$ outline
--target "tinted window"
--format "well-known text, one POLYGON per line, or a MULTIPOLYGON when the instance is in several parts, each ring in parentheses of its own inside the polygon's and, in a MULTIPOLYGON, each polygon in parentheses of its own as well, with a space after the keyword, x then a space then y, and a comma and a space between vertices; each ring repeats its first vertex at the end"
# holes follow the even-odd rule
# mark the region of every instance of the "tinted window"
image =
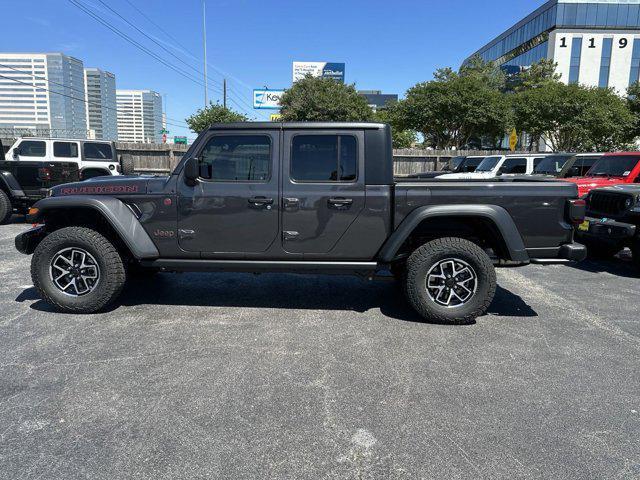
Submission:
POLYGON ((605 156, 598 160, 588 172, 588 176, 607 176, 624 177, 628 176, 638 163, 640 161, 640 157, 632 156, 614 156, 605 156))
POLYGON ((355 137, 348 135, 297 135, 292 139, 291 164, 291 179, 298 181, 319 182, 329 182, 333 181, 350 182, 355 181, 357 177, 357 142, 355 137))
POLYGON ((450 161, 450 165, 452 170, 457 170, 463 163, 465 159, 465 157, 461 156, 457 157, 453 157, 450 161))
POLYGON ((19 144, 20 156, 40 157, 44 157, 46 153, 46 143, 43 141, 24 141, 19 144))
POLYGON ((501 167, 499 171, 503 174, 522 174, 526 173, 527 162, 526 158, 507 158, 501 167))
POLYGON ((589 169, 602 157, 600 156, 596 157, 584 157, 580 159, 576 163, 578 166, 578 172, 579 176, 585 176, 589 169))
POLYGON ((467 173, 471 173, 475 171, 478 166, 484 159, 484 157, 478 157, 474 158, 467 158, 464 163, 464 164, 461 169, 462 172, 467 173))
POLYGON ((539 174, 544 174, 555 175, 559 173, 567 162, 572 156, 550 156, 542 159, 535 159, 534 164, 535 164, 534 173, 539 174))
POLYGON ((54 157, 71 158, 78 158, 78 147, 77 143, 73 142, 54 142, 53 147, 54 153, 54 157))
POLYGON ((495 167, 501 159, 503 157, 496 156, 494 157, 488 157, 483 160, 482 161, 478 166, 475 171, 482 172, 488 172, 494 169, 495 167))
POLYGON ((94 160, 113 161, 112 149, 110 144, 98 143, 86 142, 83 146, 84 157, 89 160, 94 160))
POLYGON ((216 181, 267 181, 270 175, 271 157, 271 141, 269 136, 263 135, 223 135, 212 137, 205 146, 200 158, 200 176, 205 179, 216 181))

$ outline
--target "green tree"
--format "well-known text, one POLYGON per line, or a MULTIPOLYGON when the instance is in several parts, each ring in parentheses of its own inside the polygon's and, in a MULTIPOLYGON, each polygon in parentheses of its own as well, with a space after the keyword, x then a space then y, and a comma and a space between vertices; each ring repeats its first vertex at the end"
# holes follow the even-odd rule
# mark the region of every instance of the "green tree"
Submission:
POLYGON ((328 78, 313 77, 309 75, 294 83, 291 88, 287 89, 281 97, 281 112, 283 121, 372 121, 373 113, 365 98, 357 93, 354 85, 347 85, 328 78))
POLYGON ((460 148, 466 145, 472 137, 489 137, 493 143, 502 138, 512 123, 509 101, 500 90, 505 78, 494 65, 481 63, 475 60, 457 73, 450 69, 440 69, 434 75, 434 80, 417 84, 408 90, 405 99, 398 106, 398 122, 402 129, 418 130, 424 136, 426 144, 438 148, 460 148))
POLYGON ((534 139, 542 138, 553 151, 587 151, 598 150, 603 151, 621 149, 633 139, 633 126, 634 118, 624 100, 612 90, 593 87, 586 87, 575 84, 568 85, 555 81, 549 81, 531 89, 518 92, 513 99, 514 116, 516 127, 521 131, 525 131, 534 139))
POLYGON ((630 86, 627 92, 627 105, 630 111, 634 117, 633 136, 636 137, 640 136, 640 83, 636 82, 630 86))
POLYGON ((196 113, 192 115, 185 120, 193 132, 200 133, 209 128, 209 126, 215 123, 221 123, 244 122, 249 119, 244 115, 218 104, 210 103, 210 105, 203 109, 199 109, 196 113))
POLYGON ((557 63, 549 59, 541 59, 540 61, 533 64, 528 68, 523 71, 516 76, 513 83, 513 88, 516 92, 533 89, 545 84, 548 82, 558 82, 562 76, 556 72, 557 67, 557 63))
POLYGON ((417 135, 416 131, 409 129, 402 129, 400 124, 397 119, 397 103, 389 105, 384 109, 378 110, 374 115, 374 120, 381 123, 386 123, 390 125, 392 129, 392 142, 395 149, 409 148, 415 144, 417 140, 417 135))

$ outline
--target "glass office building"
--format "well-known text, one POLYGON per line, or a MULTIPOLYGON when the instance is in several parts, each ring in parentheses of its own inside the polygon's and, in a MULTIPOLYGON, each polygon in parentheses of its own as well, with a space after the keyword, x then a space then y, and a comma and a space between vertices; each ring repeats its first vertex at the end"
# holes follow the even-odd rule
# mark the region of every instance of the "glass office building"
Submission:
POLYGON ((31 135, 38 135, 62 137, 86 137, 86 127, 84 70, 82 61, 60 53, 0 53, 0 134, 8 136, 31 135))
POLYGON ((637 83, 640 66, 640 0, 551 0, 473 54, 464 63, 476 55, 487 61, 492 61, 511 70, 528 66, 544 58, 553 59, 558 63, 558 70, 565 82, 574 82, 593 86, 612 87, 621 92, 625 92, 630 83, 637 83))

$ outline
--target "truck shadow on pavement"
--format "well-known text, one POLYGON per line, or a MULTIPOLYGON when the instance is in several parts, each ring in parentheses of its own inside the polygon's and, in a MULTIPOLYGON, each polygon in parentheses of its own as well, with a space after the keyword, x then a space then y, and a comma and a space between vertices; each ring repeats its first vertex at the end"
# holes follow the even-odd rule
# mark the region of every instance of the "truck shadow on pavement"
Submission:
MULTIPOLYGON (((394 319, 411 322, 427 323, 407 304, 399 287, 393 281, 377 281, 369 282, 352 277, 336 276, 300 276, 284 274, 269 274, 257 275, 246 274, 186 273, 181 275, 159 274, 152 279, 131 279, 126 285, 120 298, 111 309, 115 310, 122 306, 156 305, 247 308, 267 308, 366 312, 373 309, 379 309, 383 315, 394 319)), ((487 314, 508 317, 534 317, 538 314, 519 296, 498 286, 495 298, 487 314)), ((54 311, 51 306, 39 298, 34 288, 28 288, 15 299, 19 302, 37 300, 30 308, 42 311, 54 311)))
POLYGON ((614 258, 610 260, 593 260, 589 259, 581 262, 568 264, 571 267, 583 271, 591 273, 608 273, 621 277, 639 279, 640 277, 640 269, 633 264, 630 258, 614 258))

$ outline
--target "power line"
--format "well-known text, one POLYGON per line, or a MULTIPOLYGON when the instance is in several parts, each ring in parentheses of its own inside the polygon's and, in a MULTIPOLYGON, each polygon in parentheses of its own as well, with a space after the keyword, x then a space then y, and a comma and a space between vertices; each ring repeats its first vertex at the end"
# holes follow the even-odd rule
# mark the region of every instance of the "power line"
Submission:
MULTIPOLYGON (((161 48, 165 52, 170 55, 189 68, 194 71, 199 75, 203 75, 203 72, 194 67, 190 64, 186 62, 181 58, 168 50, 157 40, 138 27, 102 0, 96 0, 99 2, 115 15, 133 28, 145 37, 161 48)), ((217 89, 221 88, 216 84, 211 82, 212 88, 217 89)))
MULTIPOLYGON (((52 80, 21 70, 11 66, 0 63, 0 67, 8 68, 24 75, 27 75, 35 79, 44 81, 82 94, 84 98, 85 92, 76 88, 56 82, 52 80)), ((84 103, 90 103, 109 110, 114 110, 114 109, 96 102, 87 101, 84 103)), ((179 122, 187 126, 186 122, 179 120, 166 117, 167 125, 168 121, 175 122, 179 122)), ((26 85, 32 86, 34 88, 43 88, 43 87, 26 83, 26 85)), ((165 118, 159 117, 151 117, 157 120, 165 121, 165 118)), ((18 81, 12 77, 3 77, 14 81, 18 81)), ((86 100, 73 97, 74 99, 84 101, 86 100)), ((59 92, 48 90, 52 93, 59 93, 59 92)), ((174 124, 171 126, 179 126, 174 124)), ((117 109, 115 109, 116 113, 117 109)))
MULTIPOLYGON (((183 51, 187 55, 197 61, 196 57, 189 53, 189 48, 187 47, 179 40, 154 21, 134 4, 131 0, 124 0, 128 4, 150 23, 163 33, 170 39, 176 43, 183 51)), ((211 63, 207 61, 207 65, 224 78, 226 77, 230 80, 232 80, 242 87, 250 91, 253 89, 245 84, 241 80, 223 71, 211 63)), ((175 50, 175 46, 171 45, 175 50)))
POLYGON ((84 5, 75 0, 68 0, 71 4, 75 6, 125 40, 137 48, 175 72, 193 82, 201 86, 206 85, 199 80, 196 79, 176 66, 166 61, 161 57, 123 32, 101 17, 93 12, 84 5))
MULTIPOLYGON (((85 94, 85 92, 76 88, 56 82, 45 77, 42 77, 16 68, 11 66, 0 63, 0 67, 8 68, 17 72, 24 75, 27 75, 35 79, 44 81, 79 93, 83 95, 85 94)), ((165 119, 174 122, 180 122, 187 125, 184 121, 167 117, 165 119)), ((88 101, 95 105, 99 105, 105 109, 114 110, 110 107, 104 106, 98 103, 88 101)), ((42 88, 42 87, 35 85, 27 84, 37 88, 42 88)), ((16 80, 12 77, 6 77, 12 80, 16 80)), ((59 93, 54 91, 51 93, 59 93)), ((159 117, 153 117, 157 119, 161 117, 159 117)))
MULTIPOLYGON (((76 97, 52 90, 41 86, 37 86, 29 83, 18 80, 17 79, 0 74, 0 78, 4 78, 33 88, 37 90, 43 90, 55 94, 63 96, 70 99, 80 101, 86 104, 98 105, 102 108, 114 111, 123 115, 132 117, 134 115, 128 115, 122 111, 118 112, 118 110, 104 105, 81 98, 76 97)), ((169 125, 181 128, 185 128, 186 124, 184 126, 170 123, 161 118, 155 117, 151 117, 169 125)))

